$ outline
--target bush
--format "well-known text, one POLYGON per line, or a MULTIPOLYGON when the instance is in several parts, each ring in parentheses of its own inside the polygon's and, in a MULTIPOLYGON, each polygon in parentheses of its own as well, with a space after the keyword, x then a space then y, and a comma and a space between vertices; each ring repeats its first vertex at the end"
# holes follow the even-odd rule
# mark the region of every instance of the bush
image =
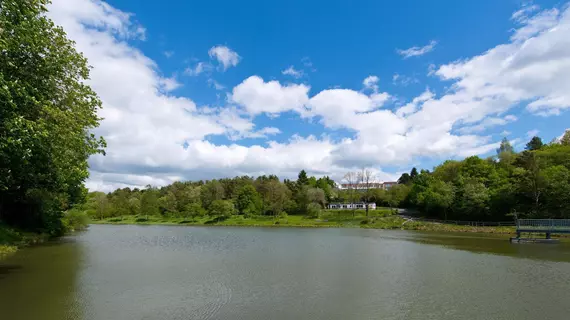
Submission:
POLYGON ((309 217, 315 218, 319 218, 322 212, 322 209, 320 205, 316 203, 310 203, 307 207, 307 213, 309 217))
POLYGON ((135 222, 146 222, 149 220, 145 217, 137 217, 135 220, 135 222))
POLYGON ((228 217, 234 214, 235 212, 234 203, 233 205, 232 201, 226 200, 214 200, 210 205, 208 209, 208 214, 212 216, 219 216, 228 217))
POLYGON ((72 208, 64 213, 62 220, 63 225, 65 232, 71 232, 76 231, 83 230, 87 228, 89 223, 89 219, 86 212, 77 208, 72 208))

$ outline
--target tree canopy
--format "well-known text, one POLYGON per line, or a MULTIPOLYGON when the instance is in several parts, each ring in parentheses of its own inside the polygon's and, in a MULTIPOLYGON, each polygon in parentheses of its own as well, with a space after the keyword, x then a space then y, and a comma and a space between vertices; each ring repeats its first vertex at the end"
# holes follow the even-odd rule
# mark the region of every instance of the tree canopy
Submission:
POLYGON ((85 83, 90 74, 86 59, 74 49, 74 43, 67 38, 63 30, 46 17, 47 0, 5 0, 0 3, 0 221, 28 229, 48 232, 55 235, 61 233, 63 228, 60 220, 63 211, 83 201, 86 193, 83 183, 88 176, 88 156, 101 151, 106 144, 89 131, 99 125, 97 113, 101 103, 94 91, 85 83))

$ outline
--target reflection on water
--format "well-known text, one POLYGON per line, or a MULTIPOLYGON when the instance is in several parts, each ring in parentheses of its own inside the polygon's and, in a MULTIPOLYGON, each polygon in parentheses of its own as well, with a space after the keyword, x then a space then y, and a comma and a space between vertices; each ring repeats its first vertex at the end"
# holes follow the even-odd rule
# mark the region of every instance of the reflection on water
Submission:
POLYGON ((570 312, 567 296, 570 279, 570 251, 569 245, 510 244, 507 237, 472 234, 439 234, 415 232, 349 229, 202 228, 154 226, 92 226, 89 231, 58 244, 26 249, 0 263, 0 319, 44 320, 75 319, 87 320, 128 319, 360 319, 567 319, 570 312))
POLYGON ((546 244, 534 243, 525 243, 518 244, 509 242, 509 235, 480 234, 476 233, 447 233, 423 232, 394 232, 392 235, 384 233, 383 237, 413 241, 424 244, 439 245, 454 249, 471 251, 470 252, 502 255, 521 258, 541 260, 561 261, 570 262, 570 243, 565 239, 559 243, 546 244))
POLYGON ((61 242, 47 244, 30 249, 23 250, 6 260, 0 260, 0 318, 13 320, 26 319, 81 319, 81 309, 78 305, 77 294, 77 278, 81 269, 81 246, 65 239, 61 242))

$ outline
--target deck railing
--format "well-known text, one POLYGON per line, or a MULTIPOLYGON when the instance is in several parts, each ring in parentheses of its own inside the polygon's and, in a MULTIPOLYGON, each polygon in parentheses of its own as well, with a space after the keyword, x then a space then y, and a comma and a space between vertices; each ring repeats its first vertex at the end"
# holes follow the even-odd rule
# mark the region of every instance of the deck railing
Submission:
POLYGON ((522 232, 538 232, 561 233, 570 233, 570 219, 517 219, 517 231, 522 232))

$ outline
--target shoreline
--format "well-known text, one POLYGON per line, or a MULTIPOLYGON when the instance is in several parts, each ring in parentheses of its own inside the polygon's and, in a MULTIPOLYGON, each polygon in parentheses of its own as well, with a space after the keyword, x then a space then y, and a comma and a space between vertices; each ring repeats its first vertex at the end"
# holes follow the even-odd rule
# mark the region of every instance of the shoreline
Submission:
POLYGON ((238 216, 239 218, 231 217, 221 221, 209 222, 213 220, 203 219, 193 221, 177 218, 151 219, 140 221, 131 216, 127 217, 114 218, 99 220, 92 220, 89 224, 98 225, 157 225, 180 226, 205 227, 242 227, 297 228, 358 228, 388 230, 398 230, 425 231, 445 233, 468 233, 499 234, 510 235, 515 234, 515 227, 473 226, 466 226, 428 222, 413 221, 405 223, 406 220, 397 216, 375 217, 363 217, 336 221, 325 219, 313 219, 297 216, 290 216, 283 218, 273 220, 265 217, 257 218, 245 218, 238 216))

